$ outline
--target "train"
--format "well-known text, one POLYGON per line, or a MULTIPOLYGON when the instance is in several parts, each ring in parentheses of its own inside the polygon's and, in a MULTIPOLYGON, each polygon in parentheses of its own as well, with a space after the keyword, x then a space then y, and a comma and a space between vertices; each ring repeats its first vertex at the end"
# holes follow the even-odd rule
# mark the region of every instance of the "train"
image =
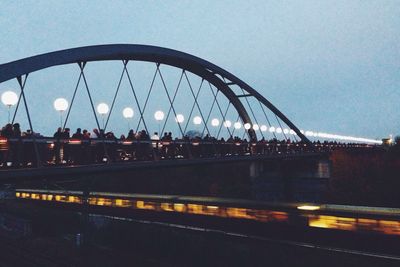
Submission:
POLYGON ((400 236, 400 209, 392 208, 357 206, 326 204, 304 203, 287 203, 265 202, 249 200, 208 197, 164 195, 100 192, 92 192, 85 194, 81 191, 46 190, 38 189, 15 189, 15 197, 19 199, 57 204, 78 205, 85 205, 96 208, 101 207, 111 209, 118 209, 156 213, 184 214, 192 216, 209 216, 237 220, 253 221, 263 223, 294 225, 311 228, 319 228, 359 232, 366 232, 400 236))

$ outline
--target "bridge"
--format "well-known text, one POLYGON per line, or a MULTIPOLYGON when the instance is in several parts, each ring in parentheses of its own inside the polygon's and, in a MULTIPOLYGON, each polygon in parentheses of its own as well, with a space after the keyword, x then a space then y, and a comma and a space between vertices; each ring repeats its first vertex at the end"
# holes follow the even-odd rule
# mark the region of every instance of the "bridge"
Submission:
MULTIPOLYGON (((155 46, 119 44, 82 47, 58 51, 31 57, 0 65, 0 89, 7 88, 1 99, 8 109, 8 121, 1 131, 0 142, 0 184, 11 184, 14 200, 20 203, 79 211, 84 217, 91 213, 176 225, 182 223, 194 229, 218 227, 217 232, 223 232, 227 227, 241 236, 259 235, 265 238, 266 227, 281 234, 288 231, 295 236, 303 238, 302 231, 307 231, 312 236, 320 237, 326 234, 313 229, 318 228, 349 231, 348 236, 359 238, 367 231, 367 243, 378 235, 383 240, 396 244, 400 229, 399 211, 395 209, 382 209, 303 203, 279 204, 240 198, 258 186, 257 180, 262 172, 272 176, 277 172, 284 184, 300 173, 320 185, 326 182, 324 170, 330 154, 337 150, 367 152, 382 150, 381 141, 303 130, 299 128, 265 97, 235 75, 205 60, 183 52, 155 46), (43 112, 45 104, 37 99, 38 82, 29 85, 40 72, 46 72, 42 89, 56 110, 52 115, 43 112), (113 91, 109 89, 110 78, 98 75, 91 79, 94 67, 102 63, 108 65, 103 73, 111 72, 110 66, 119 71, 113 91), (48 84, 64 86, 67 72, 77 76, 73 86, 59 92, 48 84), (238 191, 216 194, 217 188, 240 184, 238 191), (50 118, 58 116, 61 122, 48 129, 50 118), (46 77, 48 69, 59 73, 57 78, 46 77), (19 88, 19 92, 10 91, 14 82, 19 88), (29 126, 25 133, 20 129, 24 122, 29 126), (88 98, 86 102, 79 102, 82 97, 88 98), (83 113, 83 106, 87 107, 88 113, 83 113), (211 191, 214 197, 205 196, 211 191)), ((330 246, 348 246, 348 244, 328 244, 323 251, 333 251, 330 246)), ((385 258, 377 247, 377 258, 385 258)), ((283 190, 287 196, 289 186, 285 185, 283 190)), ((392 259, 397 263, 400 259, 396 256, 392 259)), ((318 250, 324 246, 314 245, 318 250)))
MULTIPOLYGON (((109 163, 173 159, 231 158, 235 156, 258 156, 263 155, 269 157, 295 154, 300 157, 312 152, 317 153, 328 152, 337 147, 367 147, 381 142, 367 139, 348 137, 348 140, 358 141, 363 143, 351 144, 331 142, 312 143, 307 136, 329 138, 340 138, 340 136, 301 130, 267 99, 246 83, 227 71, 207 61, 189 54, 170 49, 152 46, 119 44, 83 47, 58 51, 23 59, 0 65, 0 84, 7 86, 9 81, 16 80, 20 90, 18 95, 11 91, 4 92, 2 99, 8 107, 8 123, 2 130, 0 144, 2 168, 22 168, 100 164, 109 163), (43 103, 32 105, 37 89, 29 87, 29 80, 39 71, 49 68, 59 68, 64 65, 76 65, 78 77, 69 100, 55 92, 54 108, 60 113, 60 127, 54 135, 41 136, 39 126, 33 125, 33 108, 41 110, 43 103), (96 96, 90 82, 87 72, 91 65, 107 61, 119 62, 121 71, 111 98, 96 104, 96 96), (69 120, 74 108, 81 109, 83 104, 75 108, 80 88, 88 96, 86 104, 92 114, 78 114, 86 118, 94 115, 94 132, 78 130, 74 135, 70 130, 69 120), (108 129, 112 123, 121 129, 121 119, 117 117, 113 122, 112 117, 121 108, 116 105, 122 96, 126 104, 122 114, 128 122, 129 131, 118 139, 113 129, 108 129), (137 85, 145 84, 138 81, 140 74, 133 73, 128 69, 139 62, 147 62, 146 68, 154 68, 147 88, 137 85), (20 124, 16 123, 17 113, 24 107, 29 130, 21 134, 20 124), (178 77, 174 84, 169 83, 166 74, 178 77), (124 81, 128 90, 125 95, 121 93, 124 81), (152 105, 159 108, 151 110, 152 105), (186 94, 179 95, 184 89, 186 94), (130 127, 134 121, 136 126, 130 127)), ((77 125, 82 128, 93 125, 77 125)), ((101 88, 100 93, 108 88, 101 88)), ((49 88, 43 89, 53 91, 49 88)))

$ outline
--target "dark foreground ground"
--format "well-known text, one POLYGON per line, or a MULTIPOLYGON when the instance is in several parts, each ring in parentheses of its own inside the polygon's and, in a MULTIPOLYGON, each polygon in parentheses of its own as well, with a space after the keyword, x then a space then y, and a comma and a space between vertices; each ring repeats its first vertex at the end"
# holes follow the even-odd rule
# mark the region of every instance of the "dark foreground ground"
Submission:
POLYGON ((392 247, 396 240, 390 239, 382 239, 377 236, 352 236, 342 232, 317 233, 318 238, 312 237, 308 232, 300 233, 296 230, 270 226, 270 229, 262 229, 256 224, 232 224, 221 227, 218 221, 203 221, 196 223, 189 218, 182 217, 172 222, 166 218, 159 218, 158 222, 154 223, 154 217, 143 216, 126 219, 100 215, 84 215, 73 212, 60 211, 53 208, 32 206, 27 203, 11 203, 1 206, 0 215, 7 224, 3 223, 0 232, 0 266, 308 266, 400 266, 400 257, 396 256, 396 248, 392 247), (352 243, 358 243, 358 249, 352 248, 352 243), (376 247, 375 251, 368 250, 369 247, 376 247), (322 240, 316 244, 315 239, 322 240), (336 240, 334 244, 328 240, 336 240))

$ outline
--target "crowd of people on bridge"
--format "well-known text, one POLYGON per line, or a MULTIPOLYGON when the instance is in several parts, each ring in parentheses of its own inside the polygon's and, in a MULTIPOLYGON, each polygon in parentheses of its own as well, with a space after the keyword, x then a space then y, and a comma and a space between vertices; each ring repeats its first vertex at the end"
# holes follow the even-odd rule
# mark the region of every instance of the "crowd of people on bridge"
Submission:
POLYGON ((52 137, 45 137, 30 131, 22 132, 19 123, 5 125, 0 131, 0 167, 9 167, 34 166, 40 164, 54 165, 67 164, 74 165, 125 161, 194 158, 221 157, 239 155, 267 155, 306 152, 325 151, 344 144, 333 142, 327 142, 321 143, 317 141, 312 145, 299 141, 270 139, 250 140, 236 136, 231 136, 226 140, 222 138, 218 139, 207 134, 202 138, 200 134, 193 136, 186 135, 182 138, 173 138, 172 132, 164 132, 161 137, 156 131, 151 137, 146 130, 136 131, 131 129, 128 133, 117 138, 112 131, 106 132, 102 129, 93 129, 92 133, 85 129, 77 128, 73 134, 69 128, 58 128, 52 137))

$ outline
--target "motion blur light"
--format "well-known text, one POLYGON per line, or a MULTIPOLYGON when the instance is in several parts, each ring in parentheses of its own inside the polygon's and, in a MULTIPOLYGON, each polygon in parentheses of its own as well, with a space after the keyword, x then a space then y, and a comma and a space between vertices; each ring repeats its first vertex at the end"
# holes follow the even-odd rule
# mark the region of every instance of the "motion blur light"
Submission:
POLYGON ((109 109, 108 105, 105 103, 101 103, 97 106, 97 110, 100 115, 104 115, 108 113, 109 109))
POLYGON ((183 123, 184 121, 184 116, 181 114, 177 114, 175 120, 177 123, 183 123))
POLYGON ((198 125, 202 123, 202 120, 200 116, 195 116, 193 119, 193 123, 196 125, 198 125))
POLYGON ((240 129, 242 125, 241 124, 240 122, 235 122, 234 124, 234 128, 238 130, 239 129, 240 129))
POLYGON ((12 91, 5 91, 1 96, 1 100, 3 104, 9 107, 14 106, 18 101, 18 97, 16 93, 12 91))
POLYGON ((218 119, 216 118, 215 118, 211 120, 211 124, 213 127, 217 127, 220 123, 218 119))
POLYGON ((302 210, 312 211, 319 210, 320 208, 320 206, 308 205, 301 205, 303 206, 298 206, 297 209, 302 210))
POLYGON ((155 120, 160 121, 164 119, 164 112, 159 110, 155 112, 154 115, 155 120))
POLYGON ((124 118, 133 118, 134 114, 134 110, 132 108, 128 107, 127 107, 123 109, 122 113, 124 118))

